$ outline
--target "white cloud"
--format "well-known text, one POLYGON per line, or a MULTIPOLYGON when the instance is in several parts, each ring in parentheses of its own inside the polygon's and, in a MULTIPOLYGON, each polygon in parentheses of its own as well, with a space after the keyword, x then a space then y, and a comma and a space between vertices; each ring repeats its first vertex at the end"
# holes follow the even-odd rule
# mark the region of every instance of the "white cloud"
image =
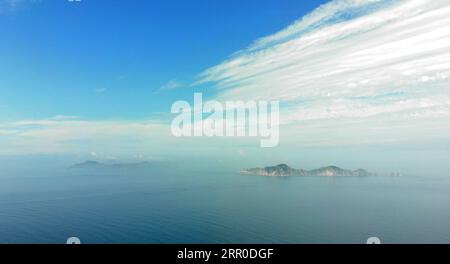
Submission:
POLYGON ((247 49, 239 52, 228 60, 203 72, 198 83, 213 83, 219 92, 218 97, 222 99, 237 99, 242 100, 259 99, 263 100, 272 99, 282 100, 288 107, 283 108, 283 117, 286 122, 338 118, 366 118, 371 116, 391 114, 395 115, 406 112, 402 121, 410 120, 416 115, 439 116, 450 116, 450 96, 448 88, 450 83, 450 3, 445 0, 417 0, 401 1, 379 0, 337 0, 324 5, 286 29, 257 41, 247 49))
MULTIPOLYGON (((6 122, 0 122, 0 155, 45 154, 80 154, 97 159, 110 160, 116 157, 139 157, 143 159, 150 157, 153 159, 186 156, 191 157, 193 149, 199 155, 222 155, 226 153, 232 156, 236 155, 236 147, 250 140, 245 138, 205 138, 193 137, 177 138, 172 135, 169 122, 165 123, 150 121, 91 121, 68 117, 58 116, 60 117, 36 120, 26 120, 6 122)), ((259 141, 251 139, 255 148, 259 147, 259 141)))
POLYGON ((148 122, 116 121, 89 121, 60 116, 59 117, 39 120, 26 120, 0 123, 0 154, 54 153, 78 152, 93 153, 92 149, 101 150, 105 152, 112 151, 110 152, 130 151, 153 144, 158 145, 168 138, 169 129, 163 124, 148 122))
POLYGON ((51 120, 61 121, 68 120, 74 120, 79 119, 81 118, 77 116, 65 115, 59 115, 52 117, 51 120))
POLYGON ((368 12, 376 8, 376 5, 382 3, 389 3, 393 1, 371 0, 342 0, 338 1, 332 1, 319 7, 315 10, 298 21, 297 21, 287 28, 275 34, 257 40, 248 50, 255 50, 260 49, 291 39, 297 35, 319 29, 330 24, 333 20, 338 20, 344 14, 353 14, 358 11, 364 13, 368 12))
POLYGON ((177 89, 184 87, 184 84, 181 82, 177 80, 173 79, 162 85, 156 92, 157 93, 164 91, 169 91, 177 89))

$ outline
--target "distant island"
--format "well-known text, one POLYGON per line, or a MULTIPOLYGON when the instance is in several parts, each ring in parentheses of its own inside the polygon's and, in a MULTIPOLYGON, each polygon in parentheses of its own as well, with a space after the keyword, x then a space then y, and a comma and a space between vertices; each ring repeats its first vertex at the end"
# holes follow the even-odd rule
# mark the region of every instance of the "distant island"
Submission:
POLYGON ((152 166, 158 163, 156 162, 152 162, 146 161, 130 163, 104 163, 96 161, 89 160, 81 163, 75 164, 69 167, 71 169, 92 169, 113 168, 144 168, 152 166))
POLYGON ((370 176, 374 174, 370 173, 363 169, 353 170, 355 171, 343 169, 335 166, 324 167, 317 169, 311 170, 295 169, 285 164, 279 164, 281 165, 267 167, 263 168, 258 168, 244 169, 239 172, 242 174, 261 176, 283 177, 296 176, 313 176, 336 177, 347 177, 351 176, 355 177, 370 176))

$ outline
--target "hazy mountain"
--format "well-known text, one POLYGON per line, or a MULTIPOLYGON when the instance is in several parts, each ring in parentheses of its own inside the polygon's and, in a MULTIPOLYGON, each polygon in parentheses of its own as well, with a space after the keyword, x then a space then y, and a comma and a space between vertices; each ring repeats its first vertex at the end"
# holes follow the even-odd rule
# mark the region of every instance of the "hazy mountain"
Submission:
POLYGON ((240 172, 244 174, 263 176, 273 176, 277 177, 290 176, 324 176, 331 177, 354 176, 368 176, 372 175, 372 174, 362 169, 355 170, 355 171, 343 169, 335 166, 330 166, 312 170, 295 169, 285 164, 279 164, 281 165, 267 167, 263 168, 257 168, 245 169, 240 172))

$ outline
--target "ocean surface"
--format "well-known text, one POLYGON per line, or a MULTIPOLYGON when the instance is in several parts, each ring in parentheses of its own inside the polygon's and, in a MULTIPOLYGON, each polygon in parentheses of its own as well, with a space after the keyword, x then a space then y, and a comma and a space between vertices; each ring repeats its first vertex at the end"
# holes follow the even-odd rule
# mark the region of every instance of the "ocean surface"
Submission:
POLYGON ((365 243, 368 237, 377 236, 385 243, 450 243, 450 181, 449 177, 422 176, 387 177, 377 176, 360 178, 356 177, 338 178, 308 177, 277 178, 240 175, 230 170, 172 170, 168 171, 148 169, 86 170, 61 169, 50 171, 35 171, 26 175, 0 175, 0 243, 64 243, 68 237, 77 236, 84 243, 365 243))

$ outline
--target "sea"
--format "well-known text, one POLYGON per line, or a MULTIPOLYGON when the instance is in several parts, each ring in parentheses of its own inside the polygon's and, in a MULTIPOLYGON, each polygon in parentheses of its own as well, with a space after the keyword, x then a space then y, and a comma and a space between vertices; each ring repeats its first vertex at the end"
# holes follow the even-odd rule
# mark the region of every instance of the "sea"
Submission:
POLYGON ((154 244, 191 243, 264 243, 364 244, 369 237, 378 237, 382 243, 394 244, 399 243, 450 243, 450 177, 424 175, 395 177, 389 176, 351 177, 269 177, 241 175, 234 170, 218 169, 184 169, 180 168, 162 169, 133 168, 111 169, 65 169, 35 170, 22 174, 1 172, 0 183, 0 243, 39 243, 64 244, 69 237, 78 237, 82 243, 90 244, 105 243, 109 244, 136 243, 154 244))

